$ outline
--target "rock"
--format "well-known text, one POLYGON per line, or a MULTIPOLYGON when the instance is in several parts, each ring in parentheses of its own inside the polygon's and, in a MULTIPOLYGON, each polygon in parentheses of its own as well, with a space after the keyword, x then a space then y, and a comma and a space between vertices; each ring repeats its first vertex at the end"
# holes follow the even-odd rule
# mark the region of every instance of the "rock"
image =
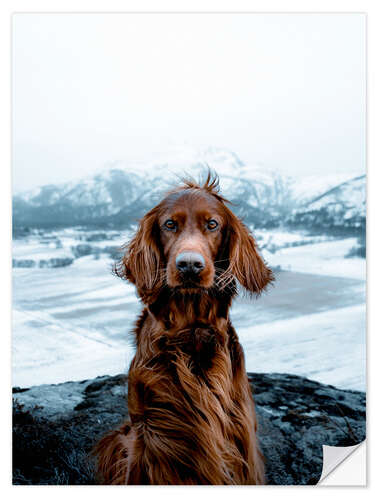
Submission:
POLYGON ((52 258, 45 260, 40 260, 39 263, 39 267, 42 268, 54 268, 65 267, 71 265, 74 261, 74 259, 69 257, 61 257, 59 258, 52 258))
POLYGON ((286 374, 250 374, 252 389, 257 406, 258 422, 258 434, 262 450, 266 459, 267 480, 269 484, 316 484, 321 476, 323 454, 322 445, 339 446, 350 446, 364 441, 366 430, 366 402, 364 393, 357 391, 341 390, 329 385, 323 385, 305 378, 286 374))
POLYGON ((71 250, 75 258, 81 258, 79 257, 90 255, 94 253, 94 247, 91 245, 86 243, 84 244, 80 244, 73 246, 71 246, 71 250))
POLYGON ((56 258, 44 259, 36 261, 29 259, 12 259, 12 268, 30 268, 34 267, 45 268, 54 268, 65 267, 71 265, 74 261, 74 259, 70 257, 58 257, 56 258))
POLYGON ((12 267, 15 268, 30 268, 35 267, 37 263, 34 260, 30 259, 12 259, 12 267))
MULTIPOLYGON (((89 454, 92 448, 102 435, 119 425, 128 415, 126 403, 127 378, 124 374, 113 377, 104 376, 91 380, 25 388, 13 387, 13 484, 96 484, 94 458, 89 454)), ((365 439, 365 394, 357 391, 341 390, 300 377, 286 374, 249 374, 258 414, 258 435, 265 459, 268 484, 316 484, 320 477, 322 466, 322 445, 349 446, 359 443, 365 439)))

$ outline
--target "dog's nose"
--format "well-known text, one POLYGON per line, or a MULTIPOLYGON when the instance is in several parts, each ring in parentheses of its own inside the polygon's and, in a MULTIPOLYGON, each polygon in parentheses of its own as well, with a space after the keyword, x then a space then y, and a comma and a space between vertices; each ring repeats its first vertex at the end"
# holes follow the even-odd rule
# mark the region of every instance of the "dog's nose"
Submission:
POLYGON ((205 262, 204 258, 201 254, 194 252, 185 252, 179 254, 176 258, 176 266, 179 271, 184 274, 187 273, 195 274, 199 274, 205 267, 205 262))

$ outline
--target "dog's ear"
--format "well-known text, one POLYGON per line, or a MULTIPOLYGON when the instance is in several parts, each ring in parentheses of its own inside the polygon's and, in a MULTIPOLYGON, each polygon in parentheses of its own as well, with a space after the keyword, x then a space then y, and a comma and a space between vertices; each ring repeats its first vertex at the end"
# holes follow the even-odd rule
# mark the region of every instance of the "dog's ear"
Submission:
POLYGON ((256 294, 260 294, 270 282, 274 280, 273 274, 270 268, 268 268, 258 251, 256 241, 246 226, 225 206, 227 215, 227 224, 226 233, 224 239, 224 248, 223 252, 228 260, 228 266, 225 273, 228 277, 233 275, 243 287, 250 292, 256 294))
POLYGON ((138 229, 134 237, 125 248, 125 253, 121 262, 120 269, 115 269, 116 274, 121 277, 126 279, 135 284, 139 295, 145 303, 149 303, 153 301, 158 294, 162 286, 161 277, 161 270, 162 258, 159 241, 159 232, 157 212, 156 208, 146 214, 140 222, 138 229))

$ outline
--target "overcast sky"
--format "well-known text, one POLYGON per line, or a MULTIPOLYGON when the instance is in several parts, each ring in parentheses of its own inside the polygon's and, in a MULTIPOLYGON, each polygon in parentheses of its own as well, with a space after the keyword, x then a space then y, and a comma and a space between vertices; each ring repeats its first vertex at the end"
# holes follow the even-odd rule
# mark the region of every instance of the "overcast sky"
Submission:
POLYGON ((292 176, 343 173, 357 175, 365 172, 365 16, 360 14, 108 14, 18 14, 13 17, 13 184, 16 191, 47 183, 63 181, 95 171, 108 162, 119 160, 127 162, 149 160, 154 155, 182 143, 198 147, 215 146, 233 150, 249 165, 260 164, 292 176))

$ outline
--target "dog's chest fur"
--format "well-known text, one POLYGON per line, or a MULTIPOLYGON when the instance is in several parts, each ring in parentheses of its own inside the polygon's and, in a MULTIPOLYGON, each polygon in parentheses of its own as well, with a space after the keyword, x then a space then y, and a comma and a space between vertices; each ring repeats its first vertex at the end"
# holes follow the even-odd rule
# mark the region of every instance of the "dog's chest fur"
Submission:
POLYGON ((199 320, 180 329, 174 328, 166 329, 163 321, 157 320, 146 309, 138 321, 137 330, 138 348, 129 373, 129 385, 128 406, 132 424, 138 427, 147 446, 143 451, 144 459, 151 462, 157 457, 163 457, 173 470, 178 470, 184 484, 189 483, 189 475, 202 484, 212 484, 213 478, 221 478, 222 484, 243 484, 248 474, 248 467, 244 461, 250 437, 242 421, 250 418, 251 402, 246 392, 240 395, 236 393, 236 369, 243 356, 235 333, 228 320, 223 318, 217 321, 218 327, 199 320), (190 451, 197 448, 201 451, 202 463, 193 462, 190 451), (239 405, 237 401, 245 401, 245 405, 239 405), (206 471, 208 463, 212 472, 206 471))

